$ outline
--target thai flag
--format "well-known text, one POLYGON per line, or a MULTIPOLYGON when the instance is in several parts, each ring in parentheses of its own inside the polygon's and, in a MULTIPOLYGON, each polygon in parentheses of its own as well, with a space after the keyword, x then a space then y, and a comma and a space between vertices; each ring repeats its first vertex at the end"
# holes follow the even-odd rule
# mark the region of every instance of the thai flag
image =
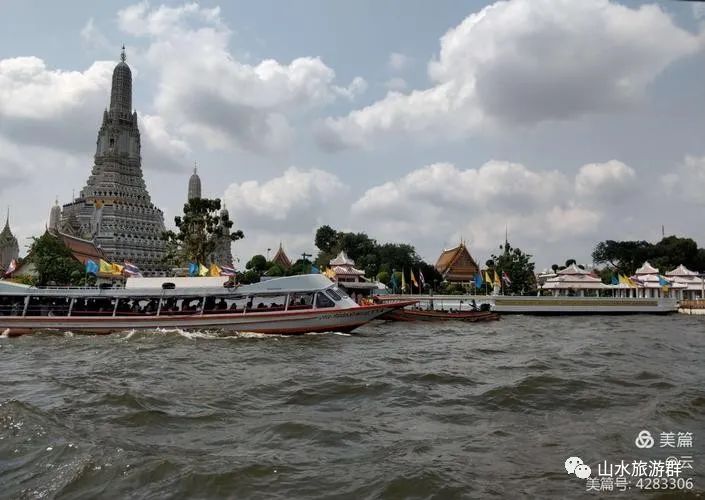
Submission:
POLYGON ((511 286, 512 282, 506 272, 503 272, 502 275, 502 279, 507 285, 511 286))
POLYGON ((235 276, 236 274, 236 270, 232 267, 226 266, 222 266, 221 269, 220 275, 223 276, 235 276))
POLYGON ((142 277, 142 275, 138 267, 135 265, 129 262, 125 261, 124 264, 123 272, 127 275, 133 277, 142 277))
POLYGON ((17 262, 14 258, 8 266, 8 267, 5 271, 4 275, 7 276, 11 275, 17 268, 17 262))
POLYGON ((421 288, 424 289, 426 284, 424 276, 421 270, 419 270, 419 277, 421 285, 421 288))

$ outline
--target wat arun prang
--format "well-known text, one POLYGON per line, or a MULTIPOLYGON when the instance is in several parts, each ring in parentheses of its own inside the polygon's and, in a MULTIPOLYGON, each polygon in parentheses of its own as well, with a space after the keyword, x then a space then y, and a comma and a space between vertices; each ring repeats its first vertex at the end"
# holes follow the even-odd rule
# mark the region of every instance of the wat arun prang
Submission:
POLYGON ((165 229, 162 211, 152 203, 143 178, 140 153, 141 149, 137 115, 132 109, 132 77, 123 48, 121 59, 113 71, 109 110, 104 111, 102 124, 99 130, 94 165, 85 187, 74 201, 63 206, 61 217, 61 231, 93 242, 103 250, 112 262, 121 263, 128 261, 139 267, 145 275, 160 275, 166 270, 162 260, 165 254, 165 242, 160 238, 165 229))

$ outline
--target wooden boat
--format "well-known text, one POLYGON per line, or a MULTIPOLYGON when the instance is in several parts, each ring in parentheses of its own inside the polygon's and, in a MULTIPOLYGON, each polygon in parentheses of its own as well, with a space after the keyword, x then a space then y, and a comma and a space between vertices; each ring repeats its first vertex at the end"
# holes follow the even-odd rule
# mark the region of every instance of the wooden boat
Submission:
POLYGON ((427 310, 408 308, 399 308, 384 314, 381 319, 396 321, 460 321, 469 322, 492 321, 499 319, 499 314, 491 311, 449 311, 427 310))
POLYGON ((125 288, 36 288, 2 282, 0 289, 0 335, 13 336, 40 331, 68 331, 76 333, 110 333, 120 331, 177 328, 187 330, 215 330, 227 332, 248 332, 270 334, 300 334, 312 332, 349 332, 393 310, 414 304, 416 301, 400 301, 360 306, 325 276, 318 274, 278 278, 251 285, 235 286, 221 278, 188 278, 186 282, 171 278, 130 278, 125 288))

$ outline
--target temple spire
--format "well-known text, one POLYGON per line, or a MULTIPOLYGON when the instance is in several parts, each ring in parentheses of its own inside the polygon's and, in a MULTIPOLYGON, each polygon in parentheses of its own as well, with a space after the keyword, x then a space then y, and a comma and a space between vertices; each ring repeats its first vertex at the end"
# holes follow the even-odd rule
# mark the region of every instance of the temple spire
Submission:
POLYGON ((126 61, 126 57, 125 46, 123 43, 122 48, 122 49, 120 57, 121 61, 124 62, 126 61))

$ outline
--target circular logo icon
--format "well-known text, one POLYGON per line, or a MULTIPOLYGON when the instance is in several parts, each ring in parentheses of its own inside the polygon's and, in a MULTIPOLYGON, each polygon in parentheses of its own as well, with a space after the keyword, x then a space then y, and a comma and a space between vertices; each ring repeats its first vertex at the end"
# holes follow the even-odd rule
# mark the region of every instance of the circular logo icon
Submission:
POLYGON ((653 447, 654 443, 654 439, 653 438, 648 430, 641 430, 635 440, 635 445, 639 448, 643 449, 645 448, 649 448, 653 447))
POLYGON ((574 473, 577 466, 578 466, 584 463, 583 462, 579 457, 569 457, 565 462, 565 467, 566 471, 570 474, 574 473))
POLYGON ((585 479, 589 478, 591 473, 591 469, 588 465, 584 464, 581 464, 576 467, 574 472, 577 477, 581 479, 585 479))

